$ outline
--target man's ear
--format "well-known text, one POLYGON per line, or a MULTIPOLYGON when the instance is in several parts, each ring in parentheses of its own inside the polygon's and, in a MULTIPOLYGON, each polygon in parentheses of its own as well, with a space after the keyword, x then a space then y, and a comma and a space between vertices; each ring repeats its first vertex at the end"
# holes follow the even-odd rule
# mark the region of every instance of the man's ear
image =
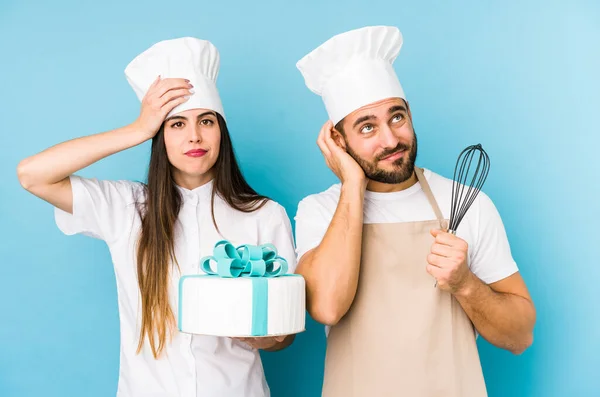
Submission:
POLYGON ((337 145, 343 149, 346 150, 346 143, 341 132, 336 129, 335 128, 332 128, 332 138, 337 145))

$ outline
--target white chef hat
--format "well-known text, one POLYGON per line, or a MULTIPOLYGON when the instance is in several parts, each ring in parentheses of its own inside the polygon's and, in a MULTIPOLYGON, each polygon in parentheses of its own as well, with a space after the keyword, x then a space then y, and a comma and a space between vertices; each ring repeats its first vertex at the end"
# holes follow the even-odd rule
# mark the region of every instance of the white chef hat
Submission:
POLYGON ((160 74, 161 78, 179 78, 188 79, 194 87, 192 95, 187 101, 173 109, 166 117, 191 109, 210 109, 225 117, 220 97, 216 85, 220 62, 220 56, 216 47, 208 41, 190 37, 185 37, 158 42, 137 56, 125 69, 126 78, 141 101, 152 83, 160 74))
POLYGON ((405 95, 392 65, 399 53, 403 42, 399 28, 384 26, 371 26, 350 31, 334 36, 301 59, 296 65, 302 74, 309 89, 322 97, 330 119, 335 125, 350 113, 364 106, 384 99, 396 97, 405 99, 405 95))

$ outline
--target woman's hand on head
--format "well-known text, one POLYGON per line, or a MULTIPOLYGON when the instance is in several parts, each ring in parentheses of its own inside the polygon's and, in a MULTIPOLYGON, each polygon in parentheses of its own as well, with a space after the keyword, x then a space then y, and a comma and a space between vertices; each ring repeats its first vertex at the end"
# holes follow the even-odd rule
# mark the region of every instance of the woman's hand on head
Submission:
POLYGON ((169 78, 161 79, 159 75, 156 80, 152 83, 142 101, 140 115, 134 123, 136 127, 147 139, 153 138, 159 130, 167 115, 177 106, 187 101, 192 94, 191 90, 193 87, 187 79, 169 78))

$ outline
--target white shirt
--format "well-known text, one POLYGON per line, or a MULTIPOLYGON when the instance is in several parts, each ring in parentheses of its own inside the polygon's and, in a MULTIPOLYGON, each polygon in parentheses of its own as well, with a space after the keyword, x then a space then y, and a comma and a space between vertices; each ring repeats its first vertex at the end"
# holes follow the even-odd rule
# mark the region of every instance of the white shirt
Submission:
MULTIPOLYGON (((488 196, 481 192, 464 217, 457 231, 457 236, 468 242, 468 265, 473 273, 484 282, 489 284, 503 279, 519 271, 513 259, 502 220, 496 208, 488 196)), ((365 192, 364 211, 364 224, 409 222, 435 220, 436 216, 420 184, 416 184, 402 191, 387 193, 365 192)), ((336 210, 341 191, 341 184, 336 184, 323 192, 306 197, 299 204, 296 216, 296 241, 298 258, 302 257, 306 252, 318 246, 323 238, 336 210)), ((446 178, 425 169, 424 174, 445 218, 449 219, 451 207, 452 180, 446 178)))
MULTIPOLYGON (((120 367, 117 397, 124 397, 243 397, 266 397, 270 395, 258 351, 243 343, 227 338, 184 334, 176 331, 171 342, 158 360, 154 358, 147 339, 141 353, 136 355, 141 321, 139 290, 137 281, 136 244, 140 230, 140 219, 136 206, 143 201, 143 185, 127 181, 102 181, 71 176, 73 195, 73 215, 55 208, 56 222, 61 231, 68 235, 80 233, 104 240, 109 247, 116 275, 120 321, 120 367)), ((254 213, 244 213, 233 209, 216 195, 214 212, 217 224, 223 236, 219 235, 212 221, 210 204, 213 182, 192 190, 179 187, 183 200, 175 232, 175 252, 181 271, 180 275, 174 266, 170 287, 170 303, 177 319, 178 282, 181 274, 198 273, 200 258, 212 254, 215 243, 225 237, 235 245, 273 243, 281 256, 288 260, 290 272, 295 271, 296 261, 291 225, 284 208, 272 200, 254 213)))

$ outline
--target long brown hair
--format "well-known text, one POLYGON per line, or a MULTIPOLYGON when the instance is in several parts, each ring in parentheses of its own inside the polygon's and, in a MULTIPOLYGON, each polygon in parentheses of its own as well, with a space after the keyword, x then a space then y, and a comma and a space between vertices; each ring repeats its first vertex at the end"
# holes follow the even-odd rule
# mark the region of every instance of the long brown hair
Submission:
MULTIPOLYGON (((175 234, 174 230, 182 202, 182 197, 173 178, 172 167, 168 159, 164 139, 164 123, 152 141, 151 154, 144 200, 140 208, 141 228, 137 251, 137 262, 138 282, 141 295, 142 311, 142 321, 137 352, 141 351, 146 337, 148 338, 154 357, 158 357, 164 349, 167 340, 176 326, 175 316, 169 302, 169 278, 174 265, 178 265, 174 250, 175 234)), ((229 133, 225 121, 220 114, 216 113, 221 135, 219 155, 213 168, 215 172, 211 202, 211 210, 213 222, 218 229, 214 212, 214 201, 217 194, 233 208, 245 212, 255 211, 265 205, 268 199, 254 191, 246 181, 238 165, 229 133)))

